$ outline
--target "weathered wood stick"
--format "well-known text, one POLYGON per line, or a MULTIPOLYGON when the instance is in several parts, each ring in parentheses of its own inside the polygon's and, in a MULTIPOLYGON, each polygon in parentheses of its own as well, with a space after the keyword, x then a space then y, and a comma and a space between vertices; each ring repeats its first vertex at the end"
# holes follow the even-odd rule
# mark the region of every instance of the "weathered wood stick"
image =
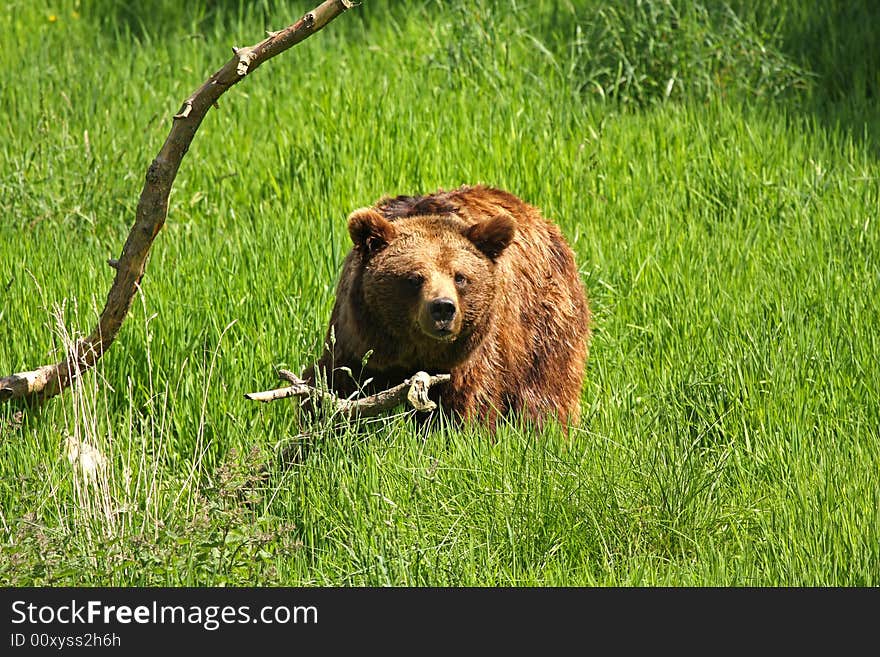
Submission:
POLYGON ((403 403, 407 402, 418 411, 424 412, 434 410, 437 405, 428 398, 428 391, 431 386, 451 380, 449 374, 429 375, 421 370, 398 385, 370 396, 357 399, 348 399, 340 398, 328 391, 311 386, 288 370, 279 370, 279 377, 292 384, 288 387, 265 391, 245 394, 246 398, 254 401, 269 402, 294 397, 315 399, 317 405, 329 404, 336 413, 346 416, 372 417, 390 410, 403 403))
POLYGON ((116 274, 98 323, 90 335, 74 344, 61 362, 0 378, 0 402, 15 399, 39 397, 45 399, 58 394, 73 383, 82 373, 94 366, 114 341, 129 310, 144 273, 148 253, 155 238, 165 223, 170 191, 180 165, 204 117, 222 94, 267 60, 281 53, 317 32, 339 15, 357 4, 352 0, 326 0, 295 23, 279 31, 268 33, 268 37, 254 46, 233 49, 234 55, 224 66, 208 78, 184 103, 174 118, 171 130, 162 148, 147 170, 145 182, 138 204, 135 222, 131 229, 120 257, 110 263, 116 274))

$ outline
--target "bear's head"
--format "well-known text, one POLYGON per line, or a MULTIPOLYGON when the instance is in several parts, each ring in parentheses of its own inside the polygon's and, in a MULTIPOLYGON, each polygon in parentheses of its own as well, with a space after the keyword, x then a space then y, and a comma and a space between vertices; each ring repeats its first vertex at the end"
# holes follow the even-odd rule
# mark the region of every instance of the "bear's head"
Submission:
MULTIPOLYGON (((516 231, 513 218, 503 213, 473 225, 454 214, 412 216, 390 221, 372 207, 352 212, 348 221, 349 232, 360 262, 360 289, 364 313, 378 335, 384 335, 392 342, 387 350, 396 354, 399 366, 450 368, 460 363, 485 336, 500 286, 498 261, 513 239, 516 231)), ((374 345, 377 352, 384 351, 383 345, 374 345)))

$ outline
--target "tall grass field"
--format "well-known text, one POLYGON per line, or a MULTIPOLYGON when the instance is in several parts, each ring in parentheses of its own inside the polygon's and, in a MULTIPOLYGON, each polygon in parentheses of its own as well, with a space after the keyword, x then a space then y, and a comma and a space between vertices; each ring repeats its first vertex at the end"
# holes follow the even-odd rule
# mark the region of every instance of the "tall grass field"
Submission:
MULTIPOLYGON (((877 586, 880 582, 880 214, 880 7, 875 2, 600 0, 366 0, 315 36, 267 63, 225 94, 199 130, 174 184, 166 224, 153 246, 140 291, 113 347, 74 388, 40 406, 0 405, 0 583, 9 586, 877 586), (557 222, 573 247, 594 315, 580 428, 532 430, 511 417, 493 435, 480 425, 412 422, 405 409, 368 422, 307 421, 287 400, 258 405, 243 394, 278 386, 277 368, 301 371, 320 355, 341 262, 350 247, 345 218, 384 195, 424 193, 480 182, 508 189, 557 222)), ((312 9, 314 2, 221 0, 9 0, 0 10, 0 377, 53 362, 96 324, 134 215, 147 167, 160 148, 182 101, 231 56, 231 45, 251 45, 312 9)))

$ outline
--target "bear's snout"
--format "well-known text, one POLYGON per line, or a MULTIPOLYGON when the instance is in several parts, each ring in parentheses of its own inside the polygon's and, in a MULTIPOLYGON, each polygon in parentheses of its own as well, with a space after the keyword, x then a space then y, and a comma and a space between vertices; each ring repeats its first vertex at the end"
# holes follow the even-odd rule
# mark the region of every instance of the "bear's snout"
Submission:
POLYGON ((435 290, 432 294, 426 295, 421 304, 418 316, 418 324, 422 333, 431 338, 443 342, 452 342, 457 338, 462 326, 462 316, 456 300, 443 291, 435 290))
POLYGON ((447 297, 440 297, 430 302, 429 311, 431 318, 438 324, 448 324, 454 317, 457 311, 455 301, 447 297))

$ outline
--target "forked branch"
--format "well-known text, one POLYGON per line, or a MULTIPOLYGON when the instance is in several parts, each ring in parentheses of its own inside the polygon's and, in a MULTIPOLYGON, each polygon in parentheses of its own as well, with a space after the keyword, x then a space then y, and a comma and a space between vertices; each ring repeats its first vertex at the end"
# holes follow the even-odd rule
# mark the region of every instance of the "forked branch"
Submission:
POLYGON ((204 117, 223 93, 265 62, 314 34, 356 3, 351 0, 326 0, 295 23, 279 31, 268 33, 267 38, 252 47, 233 48, 234 55, 225 65, 208 78, 184 103, 174 118, 171 130, 160 151, 147 170, 145 182, 138 204, 135 222, 131 229, 120 257, 110 263, 116 273, 98 324, 87 337, 76 342, 61 362, 0 378, 0 401, 30 398, 46 399, 58 394, 73 383, 81 374, 94 366, 114 341, 129 310, 144 273, 148 253, 155 238, 165 223, 169 194, 180 165, 204 117))
POLYGON ((245 398, 256 401, 267 402, 290 398, 310 398, 318 405, 329 405, 335 413, 344 416, 372 417, 393 409, 399 405, 407 402, 418 411, 430 411, 436 409, 436 404, 428 398, 428 391, 432 385, 449 381, 450 374, 429 375, 421 370, 401 384, 367 397, 352 399, 341 398, 328 391, 311 386, 288 370, 279 370, 279 377, 289 382, 290 386, 282 388, 246 394, 245 398))

